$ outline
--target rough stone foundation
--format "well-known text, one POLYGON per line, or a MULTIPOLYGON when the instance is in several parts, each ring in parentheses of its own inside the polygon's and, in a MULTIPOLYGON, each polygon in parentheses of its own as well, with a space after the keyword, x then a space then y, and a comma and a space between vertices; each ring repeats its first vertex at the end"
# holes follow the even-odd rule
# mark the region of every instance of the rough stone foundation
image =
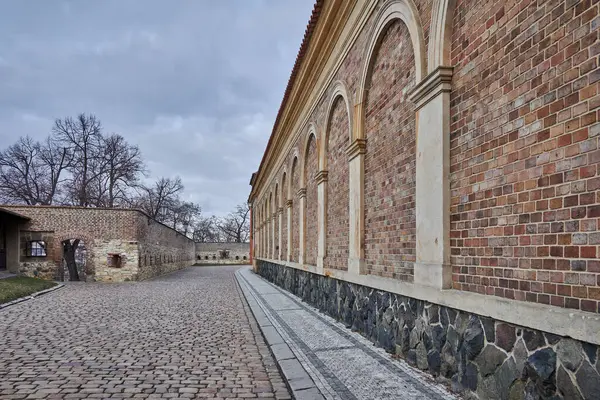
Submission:
POLYGON ((600 351, 599 346, 509 324, 489 318, 387 292, 276 264, 257 260, 258 273, 266 279, 287 290, 321 311, 342 322, 349 328, 358 332, 389 352, 401 356, 410 364, 430 373, 438 379, 450 383, 453 390, 464 394, 468 398, 495 399, 598 399, 600 395, 600 351))

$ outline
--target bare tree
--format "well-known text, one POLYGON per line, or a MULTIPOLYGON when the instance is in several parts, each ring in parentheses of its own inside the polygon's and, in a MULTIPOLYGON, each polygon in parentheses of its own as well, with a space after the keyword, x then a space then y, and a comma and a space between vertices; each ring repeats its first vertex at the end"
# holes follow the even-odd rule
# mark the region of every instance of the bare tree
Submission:
POLYGON ((209 242, 216 242, 220 241, 219 222, 217 218, 214 215, 210 217, 200 217, 196 222, 194 226, 193 233, 193 240, 196 242, 206 243, 209 242))
POLYGON ((71 163, 71 154, 66 148, 62 148, 54 141, 48 138, 43 145, 27 136, 19 139, 16 143, 0 153, 0 195, 3 201, 9 202, 24 203, 30 205, 43 205, 52 204, 65 170, 71 163))
POLYGON ((162 177, 157 180, 153 186, 143 186, 141 195, 138 201, 138 206, 147 214, 151 217, 160 222, 168 222, 169 212, 177 203, 179 194, 184 188, 180 178, 168 178, 162 177))
POLYGON ((102 137, 101 150, 103 160, 102 164, 103 170, 97 180, 98 190, 98 202, 107 207, 113 207, 126 203, 130 190, 138 185, 140 176, 145 175, 145 167, 139 147, 128 144, 122 136, 117 134, 112 134, 107 137, 102 137))
POLYGON ((92 197, 98 197, 94 195, 93 181, 101 175, 104 169, 103 157, 101 155, 102 133, 102 128, 100 120, 93 115, 80 114, 76 119, 69 117, 56 120, 53 128, 53 132, 57 139, 63 143, 73 154, 73 160, 69 168, 72 178, 70 182, 69 193, 71 198, 74 203, 80 206, 88 206, 92 205, 92 197))
POLYGON ((240 243, 247 242, 249 237, 249 206, 246 204, 242 204, 237 206, 235 211, 232 212, 219 223, 219 228, 226 240, 232 242, 240 243))

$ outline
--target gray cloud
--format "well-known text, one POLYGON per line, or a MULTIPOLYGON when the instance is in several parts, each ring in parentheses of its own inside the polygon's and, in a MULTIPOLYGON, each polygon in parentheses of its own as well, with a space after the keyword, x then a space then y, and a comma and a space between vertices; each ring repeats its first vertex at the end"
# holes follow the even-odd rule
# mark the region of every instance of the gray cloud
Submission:
POLYGON ((120 133, 142 149, 153 177, 180 175, 186 186, 185 198, 201 203, 206 213, 224 214, 248 197, 250 174, 257 168, 268 139, 314 0, 229 0, 223 1, 177 0, 109 0, 93 2, 49 0, 35 3, 0 0, 0 140, 7 145, 23 134, 42 138, 49 133, 54 118, 92 111, 102 120, 106 131, 120 133))

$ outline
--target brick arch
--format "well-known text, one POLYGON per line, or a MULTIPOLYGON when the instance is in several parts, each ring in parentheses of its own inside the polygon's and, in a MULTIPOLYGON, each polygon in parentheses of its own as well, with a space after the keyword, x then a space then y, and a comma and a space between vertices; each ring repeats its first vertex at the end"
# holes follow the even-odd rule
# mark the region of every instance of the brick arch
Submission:
MULTIPOLYGON (((303 142, 302 151, 300 177, 300 187, 305 189, 307 182, 306 168, 307 156, 309 151, 309 147, 312 138, 315 142, 317 154, 317 161, 319 158, 319 143, 317 131, 315 124, 311 122, 308 126, 308 130, 303 142)), ((318 164, 317 167, 318 170, 318 164)))
POLYGON ((290 257, 290 261, 295 262, 299 262, 300 241, 299 243, 300 237, 300 220, 299 218, 300 210, 299 206, 300 202, 297 197, 297 192, 300 188, 300 162, 296 152, 292 158, 292 162, 290 170, 291 171, 289 181, 289 190, 290 198, 294 202, 292 203, 291 234, 288 243, 290 257))
MULTIPOLYGON (((295 172, 294 168, 299 168, 300 160, 298 149, 294 148, 291 154, 289 168, 290 173, 288 176, 288 194, 287 198, 293 200, 297 194, 293 192, 294 186, 293 178, 295 172), (293 164, 296 163, 296 166, 293 164)), ((300 187, 300 182, 298 182, 298 187, 300 187)))
POLYGON ((375 25, 369 37, 369 43, 366 48, 365 62, 363 68, 357 93, 357 103, 361 105, 359 110, 360 122, 359 130, 357 132, 357 138, 361 139, 364 138, 364 121, 365 115, 364 106, 367 95, 367 86, 372 72, 374 57, 389 26, 395 21, 400 20, 405 24, 408 29, 414 53, 415 75, 416 83, 419 83, 426 75, 426 65, 424 35, 417 8, 412 0, 390 0, 381 9, 377 15, 375 25))
POLYGON ((63 249, 62 246, 63 241, 70 239, 79 239, 83 240, 86 246, 86 271, 91 271, 91 273, 86 273, 86 277, 89 276, 94 277, 96 272, 96 267, 92 261, 91 256, 94 250, 94 239, 87 234, 75 231, 68 233, 63 233, 54 237, 54 261, 56 264, 58 269, 62 268, 63 249))
POLYGON ((318 208, 318 192, 316 176, 319 171, 319 161, 318 140, 313 128, 308 133, 305 151, 303 156, 304 164, 302 168, 302 172, 304 176, 304 186, 306 192, 304 204, 303 235, 300 239, 304 242, 304 250, 303 259, 306 264, 316 266, 317 262, 318 234, 319 221, 318 208))
POLYGON ((451 66, 451 62, 450 58, 452 41, 452 24, 454 12, 456 5, 456 0, 434 0, 428 47, 428 52, 427 71, 430 73, 440 66, 451 66))
POLYGON ((280 195, 281 207, 283 207, 283 214, 281 224, 281 240, 280 253, 282 259, 287 260, 288 231, 288 213, 287 206, 288 194, 287 185, 288 177, 287 168, 284 167, 281 179, 280 186, 280 195))
POLYGON ((324 263, 329 268, 345 270, 348 268, 349 247, 348 231, 349 233, 350 181, 347 148, 352 139, 351 116, 347 97, 344 86, 340 82, 331 96, 327 117, 326 133, 323 147, 326 153, 323 159, 324 170, 328 170, 327 177, 326 195, 324 197, 324 222, 322 226, 323 231, 323 249, 324 263))
POLYGON ((323 139, 321 144, 321 148, 319 162, 320 169, 324 171, 328 171, 328 163, 329 139, 331 127, 331 122, 333 111, 337 101, 341 98, 345 105, 348 121, 348 143, 352 143, 352 112, 346 88, 342 81, 336 81, 334 84, 332 94, 330 98, 327 110, 324 133, 323 139))
POLYGON ((417 81, 418 69, 415 60, 417 54, 412 45, 410 29, 402 18, 386 19, 370 61, 370 72, 365 83, 365 96, 362 106, 364 110, 364 129, 363 136, 367 141, 366 151, 364 155, 364 218, 364 251, 365 271, 371 274, 408 281, 413 280, 416 251, 416 121, 415 105, 408 99, 408 94, 417 81))

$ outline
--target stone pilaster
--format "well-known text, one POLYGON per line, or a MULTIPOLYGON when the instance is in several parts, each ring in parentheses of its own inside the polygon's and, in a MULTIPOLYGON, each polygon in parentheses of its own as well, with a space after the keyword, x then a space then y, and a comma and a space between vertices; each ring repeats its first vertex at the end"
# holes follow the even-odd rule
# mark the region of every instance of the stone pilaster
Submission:
POLYGON ((363 245, 364 229, 364 159, 366 151, 366 139, 356 139, 348 146, 347 151, 349 162, 349 248, 348 271, 349 273, 357 275, 364 271, 364 249, 363 245))
POLYGON ((286 202, 287 214, 287 249, 286 261, 290 261, 291 259, 292 243, 292 214, 293 200, 287 200, 286 202))
POLYGON ((414 272, 414 283, 440 289, 450 288, 452 284, 452 272, 450 264, 450 187, 449 183, 450 145, 450 96, 452 73, 452 67, 439 67, 413 89, 410 98, 416 105, 417 136, 416 155, 416 260, 414 272))
POLYGON ((316 176, 318 195, 318 243, 317 266, 318 271, 322 273, 324 269, 324 259, 326 255, 326 246, 327 224, 327 201, 328 203, 327 195, 328 175, 327 171, 321 170, 316 176))
POLYGON ((307 194, 306 188, 300 188, 297 193, 297 195, 299 202, 299 241, 298 245, 299 247, 299 251, 298 264, 304 264, 305 254, 306 231, 305 226, 306 228, 306 192, 307 194))
POLYGON ((282 243, 283 245, 282 236, 283 232, 282 229, 282 225, 284 209, 283 207, 279 207, 278 210, 277 214, 278 222, 278 251, 277 258, 278 260, 282 260, 282 243))

